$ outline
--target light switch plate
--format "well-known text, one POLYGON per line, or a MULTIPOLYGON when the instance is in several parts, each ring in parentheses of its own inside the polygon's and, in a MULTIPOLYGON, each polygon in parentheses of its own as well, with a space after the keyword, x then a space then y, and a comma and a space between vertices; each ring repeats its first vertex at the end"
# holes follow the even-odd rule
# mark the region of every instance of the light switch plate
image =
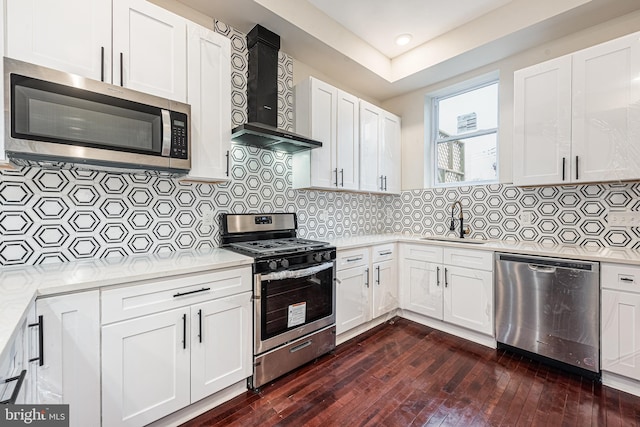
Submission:
POLYGON ((610 211, 607 216, 607 221, 610 226, 619 227, 636 227, 640 226, 640 212, 616 211, 610 211))

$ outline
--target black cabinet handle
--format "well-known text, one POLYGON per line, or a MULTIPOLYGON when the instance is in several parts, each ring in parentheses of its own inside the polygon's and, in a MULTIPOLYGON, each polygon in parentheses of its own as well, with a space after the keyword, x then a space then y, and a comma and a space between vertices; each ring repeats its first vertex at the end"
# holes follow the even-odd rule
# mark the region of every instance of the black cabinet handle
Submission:
POLYGON ((384 190, 387 191, 387 176, 384 176, 384 190))
POLYGON ((383 191, 384 189, 383 181, 384 177, 382 174, 380 177, 380 190, 383 191))
POLYGON ((228 178, 230 171, 230 154, 229 150, 227 150, 226 155, 226 175, 228 178))
POLYGON ((199 338, 199 342, 202 343, 202 311, 201 309, 199 310, 198 311, 199 331, 198 338, 199 338))
POLYGON ((335 186, 338 187, 338 170, 336 167, 333 172, 335 176, 335 186))
POLYGON ((342 169, 340 170, 341 178, 341 187, 344 187, 344 169, 342 169))
POLYGON ((565 181, 566 162, 566 158, 564 156, 562 159, 562 181, 565 181))
POLYGON ((120 76, 121 86, 125 85, 124 84, 123 79, 123 54, 124 53, 120 52, 120 76))
POLYGON ((0 404, 15 404, 23 383, 25 377, 28 370, 22 370, 20 375, 11 378, 5 379, 2 383, 6 384, 12 382, 17 381, 10 398, 8 400, 0 401, 0 404))
POLYGON ((376 282, 379 286, 380 284, 380 266, 376 266, 377 274, 377 278, 376 282))
POLYGON ((206 287, 208 288, 203 288, 196 290, 181 293, 177 293, 173 295, 174 298, 193 294, 207 291, 211 289, 210 287, 206 287))
POLYGON ((447 268, 444 269, 445 286, 446 287, 448 287, 447 270, 447 268))
POLYGON ((634 279, 627 277, 621 277, 620 280, 626 282, 634 282, 634 279))
POLYGON ((580 157, 576 156, 576 180, 580 179, 579 178, 579 158, 580 157))
POLYGON ((101 81, 104 82, 104 71, 105 67, 104 60, 104 46, 102 46, 101 49, 101 81))
POLYGON ((29 324, 28 327, 38 327, 38 336, 39 356, 29 359, 29 362, 37 361, 39 362, 39 366, 43 366, 44 362, 44 339, 43 316, 39 314, 37 323, 29 324))
POLYGON ((184 313, 182 317, 183 321, 183 339, 182 341, 183 345, 183 349, 186 349, 186 327, 187 319, 186 321, 187 315, 185 314, 184 313))
POLYGON ((436 276, 437 280, 437 285, 439 288, 440 284, 440 267, 437 267, 437 272, 436 276))
POLYGON ((365 276, 366 280, 365 285, 368 289, 370 285, 369 282, 369 268, 367 268, 363 271, 365 271, 365 276))

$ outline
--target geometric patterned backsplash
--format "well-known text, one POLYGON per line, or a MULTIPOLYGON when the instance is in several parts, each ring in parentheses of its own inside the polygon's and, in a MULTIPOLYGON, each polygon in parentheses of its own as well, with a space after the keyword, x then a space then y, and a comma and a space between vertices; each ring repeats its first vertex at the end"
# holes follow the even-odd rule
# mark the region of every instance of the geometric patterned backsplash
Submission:
MULTIPOLYGON (((465 223, 470 225, 471 237, 515 241, 529 241, 558 244, 575 244, 583 246, 618 247, 640 249, 640 228, 610 227, 607 222, 607 216, 610 211, 640 211, 640 182, 607 184, 527 188, 504 185, 469 186, 445 189, 441 188, 406 191, 392 202, 391 220, 384 218, 385 232, 425 234, 456 234, 449 231, 452 201, 460 200, 464 208, 465 223), (521 225, 520 213, 531 213, 531 225, 521 225)), ((458 217, 457 207, 454 216, 458 217)))
MULTIPOLYGON (((451 203, 459 199, 464 207, 465 217, 472 230, 471 237, 640 248, 640 232, 638 228, 625 229, 609 227, 606 222, 608 212, 615 209, 640 211, 640 184, 617 184, 532 188, 497 185, 404 191, 401 196, 383 196, 335 192, 292 190, 291 155, 232 145, 231 182, 217 185, 184 183, 176 179, 142 174, 120 174, 72 169, 57 170, 26 166, 14 171, 0 171, 0 265, 28 265, 217 246, 219 242, 218 214, 224 212, 261 212, 284 211, 298 213, 299 236, 313 239, 328 239, 336 237, 382 233, 447 234, 451 203), (213 210, 215 220, 212 226, 202 225, 203 212, 213 210), (532 225, 523 226, 518 219, 521 212, 532 212, 532 225)), ((232 120, 235 125, 246 122, 247 51, 245 35, 217 21, 214 29, 232 40, 232 120)), ((293 60, 280 52, 278 76, 278 126, 293 131, 293 60)))

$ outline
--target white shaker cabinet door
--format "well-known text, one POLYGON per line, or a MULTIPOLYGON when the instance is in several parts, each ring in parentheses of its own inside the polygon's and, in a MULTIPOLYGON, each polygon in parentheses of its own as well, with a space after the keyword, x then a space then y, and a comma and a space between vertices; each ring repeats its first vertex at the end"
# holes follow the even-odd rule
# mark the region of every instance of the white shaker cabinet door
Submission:
POLYGON ((444 321, 482 333, 494 336, 493 320, 494 316, 493 307, 493 276, 492 272, 452 266, 445 266, 444 279, 444 321))
POLYGON ((336 188, 337 183, 336 158, 336 121, 337 89, 317 79, 311 79, 310 90, 310 137, 321 142, 323 147, 311 150, 311 186, 319 188, 336 188))
POLYGON ((435 264, 431 262, 409 259, 404 259, 401 266, 402 308, 437 319, 442 320, 443 316, 443 294, 444 284, 441 280, 443 272, 443 267, 439 264, 435 264))
POLYGON ((191 106, 191 135, 192 167, 187 179, 201 181, 223 181, 229 179, 231 136, 231 95, 230 40, 225 37, 197 24, 188 23, 188 102, 191 106))
POLYGON ((389 260, 373 264, 373 318, 377 317, 390 312, 398 307, 398 286, 396 274, 396 260, 389 260))
POLYGON ((30 368, 36 368, 37 400, 38 404, 70 404, 70 426, 79 426, 100 425, 100 344, 99 291, 85 292, 39 299, 36 302, 36 311, 38 316, 42 316, 43 346, 39 351, 43 361, 42 367, 36 362, 30 363, 30 368))
POLYGON ((189 307, 162 312, 109 325, 102 327, 102 420, 104 426, 143 426, 190 404, 190 348, 188 323, 190 318, 189 307))
POLYGON ((513 179, 515 185, 530 185, 557 184, 571 181, 572 172, 571 147, 571 56, 565 56, 517 71, 514 75, 514 134, 513 157, 513 179))
POLYGON ((370 272, 368 267, 361 266, 339 271, 336 274, 336 334, 339 335, 370 320, 370 272))
POLYGON ((640 178, 640 110, 637 106, 640 102, 640 86, 638 79, 640 72, 640 39, 637 33, 580 51, 573 55, 573 133, 572 160, 574 171, 571 178, 576 182, 612 181, 640 178))
POLYGON ((338 174, 338 188, 348 190, 358 190, 359 186, 359 168, 360 164, 359 153, 360 142, 359 137, 359 98, 338 89, 337 95, 336 152, 336 167, 338 174))
POLYGON ((602 293, 602 311, 601 315, 602 331, 602 370, 619 374, 640 381, 640 294, 635 294, 604 289, 602 293))
POLYGON ((388 112, 384 112, 382 120, 382 138, 380 143, 379 166, 380 174, 383 175, 383 188, 385 192, 397 194, 401 193, 401 173, 400 169, 401 161, 401 129, 400 118, 388 112))
POLYGON ((373 105, 361 100, 360 103, 360 190, 365 191, 380 192, 383 184, 383 178, 379 172, 378 168, 379 160, 379 145, 382 137, 381 134, 382 110, 373 105))
POLYGON ((6 56, 24 61, 102 81, 111 82, 111 1, 107 0, 6 0, 6 18, 7 49, 6 56))
POLYGON ((187 33, 186 26, 187 20, 145 0, 113 0, 113 83, 143 92, 181 102, 187 102, 187 33))
POLYGON ((194 402, 243 380, 252 375, 252 310, 251 293, 248 292, 195 305, 191 307, 191 336, 192 340, 191 355, 191 401, 194 402))

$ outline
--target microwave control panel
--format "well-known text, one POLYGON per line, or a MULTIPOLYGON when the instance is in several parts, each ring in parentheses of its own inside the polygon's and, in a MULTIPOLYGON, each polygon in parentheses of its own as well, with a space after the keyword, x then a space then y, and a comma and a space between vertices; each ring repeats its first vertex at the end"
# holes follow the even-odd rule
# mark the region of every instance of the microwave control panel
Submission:
POLYGON ((184 159, 188 159, 188 142, 187 115, 176 112, 171 112, 171 127, 172 131, 171 140, 171 158, 184 159))

